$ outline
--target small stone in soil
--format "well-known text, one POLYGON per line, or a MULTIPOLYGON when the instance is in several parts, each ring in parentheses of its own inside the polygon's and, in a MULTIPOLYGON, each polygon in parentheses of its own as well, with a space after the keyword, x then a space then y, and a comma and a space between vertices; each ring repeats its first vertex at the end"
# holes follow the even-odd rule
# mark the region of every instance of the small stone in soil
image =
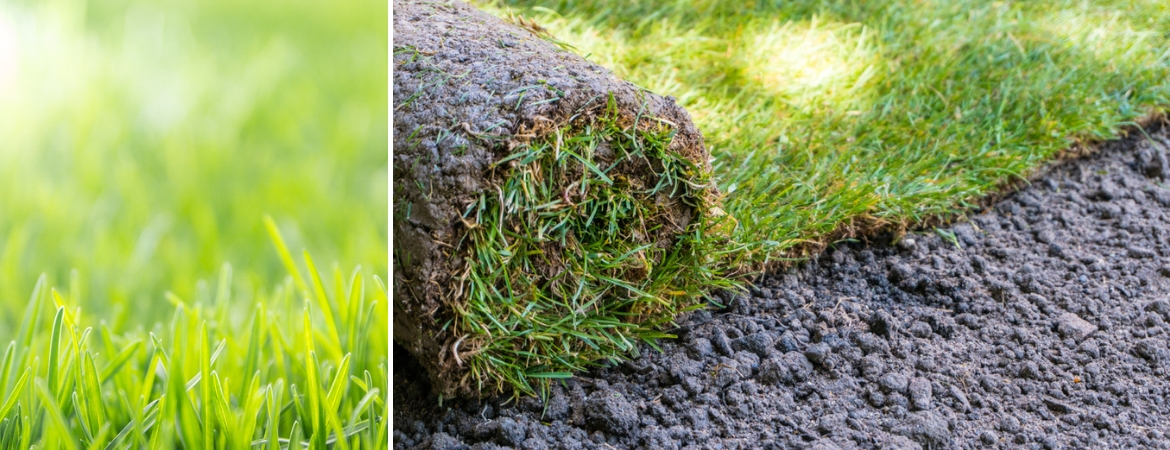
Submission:
POLYGON ((1016 417, 1012 416, 1007 416, 1000 420, 999 427, 1000 430, 1010 434, 1014 434, 1020 430, 1020 421, 1016 417))
POLYGON ((1131 258, 1139 259, 1146 258, 1155 258, 1158 254, 1153 250, 1141 247, 1134 246, 1130 246, 1127 248, 1128 254, 1131 258))
POLYGON ((1161 315, 1164 320, 1170 320, 1170 300, 1164 299, 1160 299, 1147 304, 1143 309, 1148 312, 1153 312, 1161 315))
POLYGON ((1073 313, 1064 313, 1058 317, 1056 321, 1058 332, 1063 336, 1078 341, 1082 340, 1097 330, 1096 326, 1090 323, 1073 313))
POLYGON ((783 352, 799 351, 799 345, 795 337, 792 332, 788 331, 783 333, 778 341, 777 348, 783 352))
POLYGON ((932 448, 942 448, 950 445, 950 431, 948 423, 943 417, 932 411, 921 411, 913 413, 904 425, 895 429, 895 433, 909 437, 925 447, 932 448))
POLYGON ((893 372, 885 374, 879 381, 879 384, 885 392, 895 392, 902 393, 906 392, 909 381, 908 377, 902 373, 893 372))
POLYGON ((917 377, 909 382, 909 392, 911 404, 915 410, 925 410, 930 409, 932 397, 932 388, 928 379, 917 377))

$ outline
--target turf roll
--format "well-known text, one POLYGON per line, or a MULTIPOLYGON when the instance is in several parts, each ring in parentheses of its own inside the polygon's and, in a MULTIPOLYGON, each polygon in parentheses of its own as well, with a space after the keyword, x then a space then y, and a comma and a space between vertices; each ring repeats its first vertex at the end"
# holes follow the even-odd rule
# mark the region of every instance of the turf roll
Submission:
POLYGON ((416 356, 431 378, 432 388, 447 397, 540 393, 551 381, 606 361, 614 361, 636 353, 640 342, 655 343, 678 315, 696 307, 710 289, 734 285, 735 220, 722 211, 703 138, 686 111, 671 98, 653 94, 584 59, 524 18, 504 21, 461 2, 394 1, 393 305, 395 341, 416 356))

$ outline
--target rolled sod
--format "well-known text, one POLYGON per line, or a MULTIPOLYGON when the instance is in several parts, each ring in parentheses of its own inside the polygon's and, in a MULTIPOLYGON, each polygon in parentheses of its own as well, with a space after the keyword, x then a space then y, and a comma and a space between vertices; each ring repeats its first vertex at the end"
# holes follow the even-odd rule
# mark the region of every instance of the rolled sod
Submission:
POLYGON ((504 21, 461 2, 394 1, 393 307, 395 341, 416 356, 431 378, 433 389, 448 397, 539 393, 551 381, 595 365, 636 354, 640 342, 654 343, 677 315, 697 306, 709 289, 731 286, 734 220, 722 212, 703 138, 686 111, 671 98, 656 95, 621 79, 565 48, 535 24, 520 19, 504 21))

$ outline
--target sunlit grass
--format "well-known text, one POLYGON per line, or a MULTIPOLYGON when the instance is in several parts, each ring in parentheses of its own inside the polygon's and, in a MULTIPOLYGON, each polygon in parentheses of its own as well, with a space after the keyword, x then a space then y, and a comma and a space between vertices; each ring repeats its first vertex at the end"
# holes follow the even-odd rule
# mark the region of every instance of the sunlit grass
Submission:
POLYGON ((536 20, 589 58, 660 94, 675 96, 690 112, 708 140, 731 214, 741 222, 743 239, 759 243, 760 259, 802 257, 836 240, 879 229, 902 229, 929 219, 954 217, 986 194, 1026 175, 1073 143, 1111 138, 1125 125, 1170 105, 1170 5, 1160 2, 1060 2, 1048 4, 993 2, 707 2, 566 0, 560 1, 520 1, 482 5, 490 10, 518 12, 536 20))
POLYGON ((1074 8, 1055 10, 1039 16, 1030 31, 1020 36, 1021 51, 1025 51, 1029 43, 1060 45, 1077 48, 1090 53, 1094 58, 1113 61, 1118 64, 1156 65, 1170 56, 1170 48, 1158 48, 1158 43, 1164 40, 1156 30, 1134 25, 1125 13, 1092 8, 1087 4, 1081 4, 1074 8))
POLYGON ((0 448, 386 448, 387 366, 387 271, 387 5, 375 2, 336 4, 302 1, 17 1, 0 2, 0 448), (318 259, 289 251, 313 247, 318 259))
MULTIPOLYGON (((79 2, 59 1, 0 3, 0 58, 17 63, 0 70, 9 85, 0 94, 0 307, 17 309, 41 272, 54 284, 64 282, 73 268, 82 272, 88 310, 106 313, 131 311, 147 325, 167 312, 159 297, 167 288, 190 297, 201 280, 214 278, 224 261, 238 267, 234 283, 246 301, 255 291, 280 280, 284 272, 265 247, 261 215, 268 211, 281 223, 293 243, 316 249, 324 261, 360 264, 377 274, 387 274, 387 58, 385 5, 374 2, 338 6, 303 2, 79 2)), ((15 325, 7 316, 0 320, 0 337, 8 335, 15 325)))
POLYGON ((67 290, 52 289, 41 276, 19 318, 19 328, 0 356, 0 448, 217 448, 386 448, 387 349, 386 287, 378 276, 370 276, 357 269, 347 275, 338 267, 323 278, 306 252, 303 270, 294 262, 273 223, 273 238, 293 277, 254 297, 255 303, 237 303, 232 287, 233 266, 224 265, 213 292, 201 292, 188 300, 168 291, 165 296, 173 312, 169 321, 148 327, 122 321, 110 323, 86 312, 75 273, 67 290))
POLYGON ((844 113, 864 107, 869 87, 881 69, 868 30, 859 24, 835 24, 813 17, 809 21, 800 23, 789 22, 773 24, 760 30, 733 51, 746 62, 745 70, 752 79, 787 103, 790 108, 806 111, 821 107, 832 107, 844 113))

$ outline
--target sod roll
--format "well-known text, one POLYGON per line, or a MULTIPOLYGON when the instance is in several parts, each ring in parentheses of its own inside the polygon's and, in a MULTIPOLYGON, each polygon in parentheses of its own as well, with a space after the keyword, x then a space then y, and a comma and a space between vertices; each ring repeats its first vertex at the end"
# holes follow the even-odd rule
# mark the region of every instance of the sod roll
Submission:
POLYGON ((537 393, 550 382, 601 361, 614 360, 637 351, 640 342, 653 343, 676 315, 697 305, 706 289, 727 283, 726 253, 733 221, 722 213, 703 139, 686 112, 671 98, 654 95, 565 49, 537 25, 519 18, 506 22, 463 3, 394 0, 393 299, 393 339, 416 356, 429 373, 433 389, 447 396, 537 393))

